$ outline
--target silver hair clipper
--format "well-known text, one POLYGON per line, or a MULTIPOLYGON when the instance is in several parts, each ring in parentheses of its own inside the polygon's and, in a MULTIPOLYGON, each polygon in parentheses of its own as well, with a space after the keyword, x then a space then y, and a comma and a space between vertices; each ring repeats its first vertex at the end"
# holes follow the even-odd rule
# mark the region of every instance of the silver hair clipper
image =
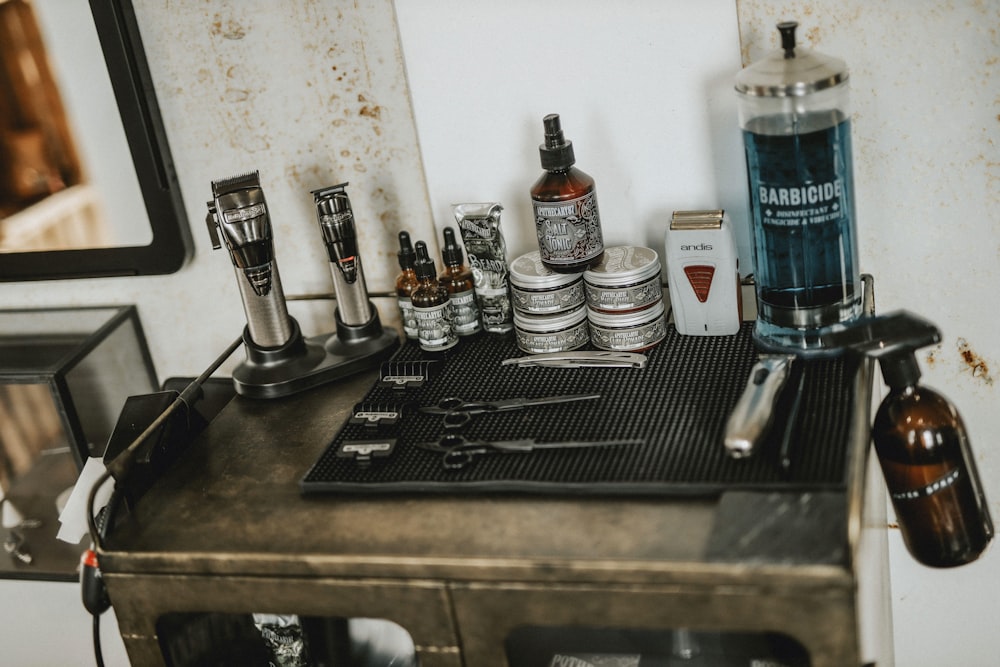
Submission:
POLYGON ((347 182, 313 191, 317 215, 331 264, 331 270, 337 302, 337 314, 344 324, 351 326, 362 326, 373 317, 357 242, 354 214, 346 190, 347 182))
POLYGON ((271 223, 267 205, 257 171, 212 183, 213 200, 208 203, 209 213, 206 220, 214 249, 221 249, 220 237, 224 242, 234 266, 247 320, 248 333, 253 342, 263 348, 278 348, 288 343, 293 336, 293 326, 288 314, 277 265, 275 261, 271 223))
POLYGON ((214 248, 221 248, 224 241, 234 265, 247 319, 243 337, 247 358, 233 370, 232 377, 237 394, 252 398, 276 398, 308 389, 378 365, 399 346, 398 335, 383 330, 376 310, 369 300, 357 251, 352 212, 341 185, 315 194, 322 229, 334 268, 334 278, 337 291, 336 332, 304 338, 295 319, 288 314, 274 253, 270 217, 257 171, 212 183, 213 199, 208 204, 207 224, 214 248))

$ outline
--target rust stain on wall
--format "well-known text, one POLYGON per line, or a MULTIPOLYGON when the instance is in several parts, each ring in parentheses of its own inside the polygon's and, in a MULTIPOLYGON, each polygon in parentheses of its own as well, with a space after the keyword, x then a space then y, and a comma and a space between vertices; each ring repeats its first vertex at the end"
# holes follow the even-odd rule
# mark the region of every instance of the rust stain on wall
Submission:
POLYGON ((962 338, 957 338, 957 345, 962 361, 971 372, 973 377, 989 385, 993 385, 993 379, 989 372, 989 368, 985 360, 973 350, 966 339, 962 338))
POLYGON ((217 14, 214 19, 211 25, 211 32, 213 35, 220 36, 225 39, 234 40, 240 40, 246 37, 248 29, 233 19, 223 20, 221 16, 217 14))

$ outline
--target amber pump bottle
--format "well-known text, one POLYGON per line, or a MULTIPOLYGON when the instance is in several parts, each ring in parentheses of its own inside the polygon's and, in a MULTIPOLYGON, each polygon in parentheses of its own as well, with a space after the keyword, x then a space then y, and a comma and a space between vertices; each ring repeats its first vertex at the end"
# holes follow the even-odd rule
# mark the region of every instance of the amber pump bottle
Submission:
POLYGON ((572 142, 564 139, 559 114, 549 114, 543 118, 544 142, 539 148, 542 168, 546 171, 531 187, 531 196, 541 261, 550 270, 563 273, 581 272, 598 263, 603 256, 604 247, 594 179, 574 166, 575 158, 572 142))
POLYGON ((429 256, 426 244, 422 240, 415 243, 416 256, 415 269, 418 284, 411 294, 411 299, 418 327, 418 338, 421 349, 431 352, 443 351, 455 346, 459 340, 452 324, 452 308, 448 291, 439 283, 434 262, 429 256))
POLYGON ((919 562, 928 566, 942 568, 958 566, 978 559, 994 535, 993 525, 964 424, 956 408, 942 394, 918 384, 921 374, 915 353, 917 349, 941 342, 941 334, 934 324, 910 312, 901 310, 880 315, 859 318, 824 335, 823 346, 849 349, 878 360, 889 391, 876 413, 872 430, 873 441, 904 542, 911 555, 919 562))
POLYGON ((443 230, 444 242, 441 252, 444 267, 438 276, 439 283, 448 291, 453 311, 453 326, 458 336, 466 336, 478 333, 482 330, 474 288, 474 280, 472 272, 464 263, 463 251, 456 238, 454 230, 449 226, 443 230))
POLYGON ((415 270, 416 255, 408 232, 400 231, 398 235, 399 242, 398 261, 401 271, 396 278, 395 287, 404 333, 407 339, 418 340, 418 331, 416 318, 413 309, 411 297, 412 292, 419 285, 415 270))
POLYGON ((880 357, 883 376, 890 390, 876 414, 873 429, 874 443, 905 544, 912 556, 925 565, 942 568, 961 565, 977 559, 993 537, 993 526, 963 422, 955 407, 942 395, 917 383, 921 374, 912 348, 880 357))

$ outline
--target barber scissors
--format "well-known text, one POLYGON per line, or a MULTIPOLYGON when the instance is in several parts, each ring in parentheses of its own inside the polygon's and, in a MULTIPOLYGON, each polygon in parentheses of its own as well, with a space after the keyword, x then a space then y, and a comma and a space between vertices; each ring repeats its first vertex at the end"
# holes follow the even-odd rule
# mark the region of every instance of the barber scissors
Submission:
POLYGON ((541 442, 531 438, 497 441, 471 441, 458 434, 445 434, 437 442, 417 443, 416 446, 426 450, 442 454, 442 466, 448 470, 461 470, 467 468, 480 456, 495 454, 528 453, 540 450, 586 448, 642 444, 644 440, 636 439, 582 441, 577 440, 541 442))
POLYGON ((591 400, 600 398, 601 394, 566 394, 554 396, 535 398, 529 398, 521 397, 517 398, 477 401, 468 400, 457 397, 449 397, 441 399, 435 405, 418 408, 423 413, 443 415, 443 426, 448 429, 455 429, 460 428, 469 422, 473 415, 490 412, 499 412, 520 409, 532 406, 564 403, 585 400, 591 400))

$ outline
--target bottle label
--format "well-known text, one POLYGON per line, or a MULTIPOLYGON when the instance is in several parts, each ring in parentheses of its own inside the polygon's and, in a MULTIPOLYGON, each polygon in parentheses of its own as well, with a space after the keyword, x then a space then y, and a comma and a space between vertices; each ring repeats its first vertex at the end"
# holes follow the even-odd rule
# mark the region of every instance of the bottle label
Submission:
MULTIPOLYGON (((811 327, 823 327, 848 319, 860 306, 860 293, 853 182, 850 121, 845 119, 826 129, 787 135, 770 135, 767 116, 744 133, 748 172, 756 263, 755 273, 761 320, 784 327, 801 327, 805 321, 811 327)), ((808 116, 802 122, 808 126, 808 116)))
POLYGON ((452 322, 453 327, 458 336, 470 335, 481 331, 482 327, 480 322, 479 313, 474 290, 468 290, 449 294, 453 311, 452 322))
POLYGON ((432 351, 444 350, 452 347, 457 344, 458 338, 452 324, 452 308, 450 300, 443 304, 427 308, 413 307, 418 326, 418 335, 420 347, 425 350, 432 351))
POLYGON ((401 312, 401 316, 402 324, 405 336, 409 339, 418 339, 419 333, 416 316, 413 308, 411 298, 399 296, 398 299, 398 305, 401 312))
POLYGON ((597 257, 604 249, 602 232, 596 196, 596 192, 592 191, 579 198, 557 202, 544 202, 533 200, 536 228, 541 260, 546 263, 557 265, 574 265, 597 257))
POLYGON ((954 485, 960 478, 961 470, 956 468, 933 482, 923 487, 910 490, 893 492, 890 495, 893 500, 914 500, 931 496, 945 489, 954 485))

